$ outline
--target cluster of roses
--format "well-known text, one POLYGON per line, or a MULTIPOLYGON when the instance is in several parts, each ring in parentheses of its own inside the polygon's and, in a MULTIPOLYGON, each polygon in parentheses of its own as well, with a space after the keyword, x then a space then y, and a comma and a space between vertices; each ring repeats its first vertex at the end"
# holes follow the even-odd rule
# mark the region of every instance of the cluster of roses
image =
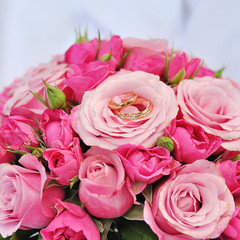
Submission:
POLYGON ((119 36, 114 36, 109 40, 79 38, 77 43, 71 46, 64 56, 57 56, 49 63, 30 69, 22 78, 18 79, 0 94, 0 234, 5 237, 17 234, 19 230, 41 229, 40 233, 44 240, 57 239, 81 239, 98 240, 101 234, 106 236, 114 221, 123 221, 121 217, 127 215, 134 209, 136 216, 132 219, 146 222, 158 239, 224 239, 240 239, 240 210, 239 206, 240 180, 238 154, 240 150, 240 87, 231 80, 220 78, 220 74, 205 67, 200 60, 181 52, 169 49, 167 41, 158 39, 148 41, 130 38, 122 40, 119 36), (136 96, 151 105, 151 109, 146 114, 142 114, 145 109, 131 103, 135 101, 131 96, 136 96), (122 111, 121 115, 116 114, 117 110, 110 107, 110 101, 122 111), (106 219, 111 219, 108 229, 104 224, 106 219), (130 98, 124 100, 126 93, 130 98), (141 118, 132 118, 135 114, 141 118))

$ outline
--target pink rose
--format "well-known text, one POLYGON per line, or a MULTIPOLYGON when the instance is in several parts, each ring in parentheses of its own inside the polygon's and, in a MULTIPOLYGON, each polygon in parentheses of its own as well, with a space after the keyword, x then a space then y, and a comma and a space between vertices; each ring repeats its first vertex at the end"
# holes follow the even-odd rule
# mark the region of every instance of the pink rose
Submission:
MULTIPOLYGON (((168 86, 159 80, 158 76, 139 71, 134 72, 122 71, 118 74, 112 75, 94 89, 86 92, 83 97, 81 105, 77 106, 73 108, 70 116, 72 127, 79 135, 86 145, 92 146, 96 145, 108 149, 114 149, 121 145, 129 143, 129 142, 136 145, 142 145, 147 148, 153 146, 159 137, 163 135, 163 130, 177 114, 178 108, 173 90, 168 86), (129 92, 133 92, 139 97, 143 98, 152 103, 153 108, 151 113, 142 119, 124 120, 117 116, 115 112, 110 109, 108 105, 112 98, 129 92)), ((132 106, 123 108, 129 110, 129 113, 141 111, 136 107, 130 107, 132 106)))
POLYGON ((42 132, 42 135, 43 139, 48 147, 55 148, 59 148, 63 149, 68 148, 72 142, 76 134, 75 133, 70 125, 69 116, 67 113, 60 109, 54 110, 53 110, 48 109, 43 112, 40 122, 40 128, 42 132))
POLYGON ((65 185, 69 185, 72 178, 79 175, 78 174, 81 160, 82 161, 83 161, 82 152, 80 146, 80 144, 78 138, 74 138, 73 140, 72 149, 68 150, 65 150, 53 148, 49 148, 44 151, 43 156, 46 161, 48 161, 48 166, 51 172, 54 179, 60 184, 65 185))
POLYGON ((53 240, 64 239, 79 240, 83 239, 92 240, 100 240, 100 234, 98 229, 91 218, 81 207, 71 203, 66 202, 58 201, 55 207, 58 211, 58 213, 56 217, 46 228, 41 230, 41 234, 44 240, 53 240))
POLYGON ((211 134, 206 133, 200 126, 190 124, 186 121, 182 119, 174 120, 171 126, 166 127, 167 134, 174 142, 174 155, 176 159, 181 162, 190 163, 200 159, 205 159, 208 157, 218 149, 222 143, 221 138, 215 136, 211 134))
POLYGON ((104 218, 115 218, 123 215, 126 211, 130 209, 133 203, 133 197, 129 191, 126 185, 125 178, 125 172, 121 161, 117 154, 111 151, 97 147, 92 147, 86 154, 83 162, 81 162, 79 174, 80 183, 79 190, 79 194, 80 200, 82 204, 86 203, 85 206, 89 213, 97 217, 104 218))
POLYGON ((221 137, 223 140, 222 145, 225 149, 233 151, 240 150, 240 107, 239 109, 240 101, 240 91, 231 84, 231 81, 222 79, 216 79, 209 77, 205 77, 201 78, 195 78, 193 81, 185 80, 180 83, 177 89, 177 99, 184 117, 189 123, 201 126, 208 133, 221 137))
POLYGON ((19 162, 23 167, 16 165, 12 165, 5 163, 0 165, 0 182, 1 186, 0 195, 1 195, 0 202, 0 234, 4 237, 12 235, 17 229, 21 229, 25 230, 34 228, 36 229, 44 227, 54 218, 55 214, 54 210, 51 207, 56 198, 64 198, 64 190, 58 187, 48 188, 43 192, 45 186, 47 181, 47 177, 45 169, 35 156, 29 154, 25 154, 19 160, 19 162), (47 198, 51 195, 51 199, 47 198))
POLYGON ((87 64, 71 65, 72 69, 73 69, 74 73, 69 73, 67 79, 63 82, 67 85, 72 89, 74 93, 75 99, 77 102, 81 103, 82 97, 84 93, 88 90, 94 89, 97 85, 101 83, 104 79, 115 72, 115 63, 114 65, 112 61, 107 62, 101 61, 97 61, 87 64))
POLYGON ((142 146, 138 146, 130 144, 125 145, 119 146, 116 150, 119 156, 123 163, 126 173, 132 181, 139 181, 150 184, 158 180, 162 177, 170 174, 171 170, 181 165, 174 161, 170 155, 170 152, 166 148, 159 146, 151 149, 147 149, 142 146))
MULTIPOLYGON (((225 160, 227 161, 222 161, 217 164, 218 166, 218 168, 223 177, 225 178, 226 184, 234 196, 239 196, 240 194, 240 163, 239 159, 238 161, 225 160)), ((238 203, 240 204, 240 200, 238 203)))
POLYGON ((7 118, 6 118, 0 129, 0 137, 1 145, 7 148, 9 148, 13 150, 21 150, 26 151, 26 149, 23 145, 34 147, 36 147, 39 143, 37 139, 36 138, 35 133, 33 129, 30 125, 35 126, 35 124, 33 121, 26 118, 22 116, 11 116, 7 118))
POLYGON ((12 153, 6 150, 7 149, 0 144, 0 164, 3 163, 12 163, 10 162, 15 161, 16 157, 15 154, 12 153))
POLYGON ((235 240, 240 239, 240 208, 239 206, 235 206, 236 209, 232 217, 232 218, 227 227, 220 236, 220 239, 223 240, 235 240))
POLYGON ((227 187, 224 179, 219 173, 214 163, 204 160, 198 160, 191 164, 186 165, 181 168, 166 181, 162 184, 160 183, 154 191, 153 196, 152 206, 145 200, 144 215, 145 220, 160 239, 176 240, 191 239, 196 239, 217 238, 224 230, 228 225, 235 210, 235 204, 231 193, 227 187))
POLYGON ((30 91, 35 93, 39 93, 47 102, 46 92, 46 88, 43 83, 42 79, 54 87, 56 86, 66 94, 69 99, 72 93, 70 89, 62 82, 66 79, 66 74, 68 71, 72 71, 67 64, 61 63, 63 60, 63 56, 56 56, 52 61, 46 64, 40 64, 38 67, 29 69, 22 78, 16 80, 12 85, 12 89, 9 93, 13 96, 5 103, 3 110, 3 114, 8 115, 22 115, 34 118, 35 117, 39 117, 46 108, 30 91))

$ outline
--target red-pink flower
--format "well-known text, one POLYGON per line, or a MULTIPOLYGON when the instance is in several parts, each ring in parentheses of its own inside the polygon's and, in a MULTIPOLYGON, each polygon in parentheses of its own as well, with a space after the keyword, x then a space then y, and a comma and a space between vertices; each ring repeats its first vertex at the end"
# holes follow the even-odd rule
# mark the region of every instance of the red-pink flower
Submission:
POLYGON ((100 233, 97 227, 94 223, 90 216, 78 205, 67 202, 63 202, 59 200, 56 204, 55 208, 58 212, 56 217, 46 228, 41 230, 41 234, 44 240, 52 240, 63 239, 80 240, 84 239, 91 240, 100 240, 100 233))
POLYGON ((188 122, 183 119, 173 120, 171 126, 166 127, 167 134, 174 142, 174 155, 176 159, 181 162, 190 163, 200 159, 205 159, 217 150, 220 146, 222 142, 221 138, 214 136, 216 135, 209 134, 203 130, 200 126, 194 125, 189 124, 188 122))
POLYGON ((69 148, 76 134, 75 133, 72 128, 70 124, 69 117, 67 113, 60 109, 54 110, 46 109, 42 115, 40 122, 40 128, 42 132, 42 135, 43 139, 48 147, 55 148, 65 149, 69 148))
POLYGON ((80 184, 79 189, 79 196, 82 204, 86 203, 85 206, 89 213, 97 217, 104 218, 114 218, 119 217, 131 208, 134 200, 132 196, 127 187, 125 180, 125 173, 123 165, 119 157, 115 152, 97 147, 92 147, 84 156, 86 157, 83 162, 81 162, 79 173, 80 184))
POLYGON ((60 184, 65 185, 69 185, 72 178, 79 175, 78 174, 80 165, 80 163, 83 159, 79 141, 78 138, 74 138, 72 144, 71 149, 67 150, 58 149, 54 148, 49 148, 44 151, 43 156, 46 161, 48 161, 48 166, 51 172, 53 178, 60 184))

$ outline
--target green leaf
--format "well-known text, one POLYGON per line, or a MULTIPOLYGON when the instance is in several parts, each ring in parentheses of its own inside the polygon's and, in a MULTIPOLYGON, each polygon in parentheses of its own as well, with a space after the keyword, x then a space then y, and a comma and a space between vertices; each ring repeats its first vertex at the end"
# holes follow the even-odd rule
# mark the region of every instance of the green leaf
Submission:
POLYGON ((222 68, 216 71, 215 70, 214 76, 217 78, 221 78, 222 76, 222 74, 226 67, 222 67, 222 68))
POLYGON ((177 84, 184 79, 185 75, 185 70, 183 67, 177 74, 171 82, 171 84, 176 85, 177 84))
POLYGON ((122 216, 128 220, 137 220, 141 221, 145 220, 143 218, 143 211, 144 205, 142 204, 138 205, 133 205, 133 207, 122 216))
POLYGON ((158 240, 158 238, 148 225, 143 221, 125 221, 124 223, 123 221, 120 227, 120 231, 122 235, 124 240, 158 240))
POLYGON ((146 186, 142 193, 147 201, 148 201, 151 206, 152 204, 152 185, 150 184, 146 186))
POLYGON ((134 49, 129 49, 128 51, 124 53, 121 59, 119 64, 116 69, 116 71, 119 71, 122 67, 124 62, 127 57, 132 51, 134 49))

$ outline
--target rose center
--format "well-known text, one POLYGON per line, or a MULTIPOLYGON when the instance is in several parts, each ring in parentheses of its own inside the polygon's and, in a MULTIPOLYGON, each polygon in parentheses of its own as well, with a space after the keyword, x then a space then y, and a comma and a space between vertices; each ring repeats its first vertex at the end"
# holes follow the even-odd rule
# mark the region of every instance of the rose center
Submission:
POLYGON ((181 209, 181 211, 186 212, 196 212, 200 209, 201 203, 193 196, 191 196, 193 195, 188 193, 184 196, 180 196, 177 203, 179 209, 181 209))

